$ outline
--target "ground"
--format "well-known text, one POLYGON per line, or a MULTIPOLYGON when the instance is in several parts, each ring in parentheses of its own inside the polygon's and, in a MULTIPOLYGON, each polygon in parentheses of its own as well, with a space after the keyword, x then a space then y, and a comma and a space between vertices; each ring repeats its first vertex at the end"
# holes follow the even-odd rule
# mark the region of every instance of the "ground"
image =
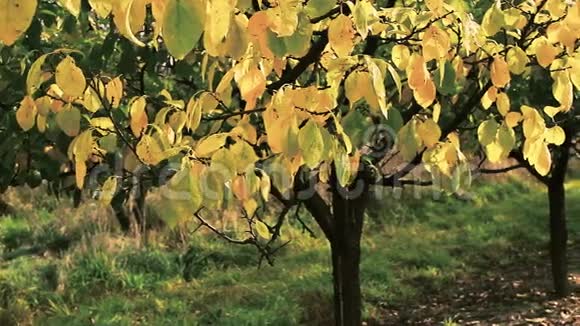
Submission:
MULTIPOLYGON (((195 226, 153 232, 146 245, 139 239, 121 236, 96 203, 89 203, 74 211, 66 203, 21 191, 7 196, 7 202, 16 202, 14 215, 0 218, 0 249, 4 258, 0 265, 0 325, 23 324, 56 325, 268 325, 327 325, 332 315, 329 247, 321 236, 313 238, 304 232, 295 219, 283 233, 283 239, 292 241, 277 256, 274 266, 257 266, 256 252, 250 247, 232 246, 203 231, 188 234, 195 226)), ((402 201, 398 196, 388 196, 373 203, 365 228, 362 268, 365 320, 368 325, 501 324, 569 325, 580 322, 580 293, 563 300, 552 300, 547 252, 547 197, 542 187, 519 179, 473 186, 472 194, 460 197, 435 196, 429 191, 404 193, 402 201)), ((568 186, 572 283, 580 267, 580 210, 580 182, 572 181, 568 186)), ((316 230, 307 216, 302 217, 316 230)))

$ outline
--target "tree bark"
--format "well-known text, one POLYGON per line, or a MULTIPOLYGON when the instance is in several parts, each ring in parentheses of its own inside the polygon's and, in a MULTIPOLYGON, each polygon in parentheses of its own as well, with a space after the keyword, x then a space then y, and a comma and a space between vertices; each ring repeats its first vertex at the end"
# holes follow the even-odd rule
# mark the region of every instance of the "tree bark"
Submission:
POLYGON ((566 218, 565 188, 564 185, 570 153, 569 152, 569 138, 566 143, 557 151, 552 173, 547 183, 549 204, 550 226, 550 253, 552 274, 555 292, 558 297, 564 297, 570 294, 570 289, 568 279, 567 252, 567 241, 568 235, 567 231, 566 218))
POLYGON ((555 292, 558 297, 566 297, 570 292, 568 280, 567 259, 567 231, 565 205, 565 192, 563 182, 557 182, 551 181, 548 185, 548 190, 550 217, 550 253, 552 274, 555 292))
POLYGON ((336 191, 333 192, 333 236, 331 243, 333 274, 335 317, 335 324, 338 326, 360 326, 362 321, 362 302, 360 278, 360 247, 366 202, 367 191, 365 189, 362 195, 352 198, 347 198, 336 191))
POLYGON ((126 196, 125 192, 119 192, 113 196, 111 203, 111 206, 118 221, 122 231, 125 233, 129 232, 131 227, 131 223, 130 219, 125 210, 125 202, 126 196))

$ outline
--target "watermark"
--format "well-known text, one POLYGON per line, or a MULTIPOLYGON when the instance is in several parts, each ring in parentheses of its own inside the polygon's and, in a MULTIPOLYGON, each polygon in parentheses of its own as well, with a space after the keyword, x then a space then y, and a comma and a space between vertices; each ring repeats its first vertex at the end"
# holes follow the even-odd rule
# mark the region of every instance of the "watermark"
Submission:
POLYGON ((98 192, 105 178, 111 176, 118 178, 117 187, 108 191, 120 192, 131 191, 131 196, 136 197, 144 195, 148 189, 156 188, 164 200, 191 200, 192 196, 201 197, 201 201, 221 202, 227 192, 233 193, 234 197, 257 196, 262 192, 275 190, 287 200, 305 201, 322 192, 332 193, 346 199, 355 199, 365 195, 375 200, 392 199, 402 199, 404 195, 418 199, 428 197, 439 199, 446 192, 452 192, 458 189, 467 190, 471 179, 479 176, 477 163, 461 162, 461 168, 454 168, 446 174, 429 164, 421 163, 413 165, 401 159, 397 151, 397 133, 391 126, 384 124, 375 124, 363 131, 359 148, 362 159, 358 162, 348 162, 340 168, 349 170, 351 182, 345 186, 340 184, 338 177, 333 177, 338 169, 334 168, 335 162, 324 162, 326 171, 321 171, 322 167, 297 171, 289 160, 279 159, 271 159, 247 166, 244 173, 236 173, 229 164, 208 161, 196 163, 204 168, 193 171, 184 171, 181 162, 172 161, 161 166, 149 167, 142 164, 132 171, 124 170, 123 156, 114 156, 114 161, 97 165, 88 173, 86 185, 88 189, 98 192), (373 176, 368 178, 368 162, 372 162, 373 176), (327 175, 325 182, 321 182, 323 172, 327 175), (400 191, 407 188, 411 190, 400 191))

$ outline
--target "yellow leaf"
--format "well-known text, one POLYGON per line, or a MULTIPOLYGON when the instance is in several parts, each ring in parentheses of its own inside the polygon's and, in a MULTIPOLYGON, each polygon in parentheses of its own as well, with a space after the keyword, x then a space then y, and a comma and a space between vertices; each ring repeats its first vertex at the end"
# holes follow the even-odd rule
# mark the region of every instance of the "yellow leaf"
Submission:
POLYGON ((136 137, 140 137, 142 132, 147 127, 148 123, 148 117, 146 111, 146 99, 143 97, 139 97, 131 103, 129 110, 130 119, 130 127, 132 132, 136 137))
POLYGON ((518 125, 522 118, 522 115, 518 112, 510 112, 505 115, 505 121, 508 127, 513 128, 518 125))
POLYGON ((269 196, 271 188, 271 182, 270 178, 266 172, 261 170, 260 187, 261 195, 263 199, 267 202, 269 200, 269 196))
POLYGON ((569 49, 573 50, 576 41, 578 37, 575 31, 572 30, 569 25, 561 22, 553 23, 548 27, 546 32, 548 39, 550 43, 559 43, 563 46, 569 49))
POLYGON ((547 40, 542 40, 536 48, 536 54, 537 60, 540 66, 547 68, 555 59, 559 52, 558 48, 549 43, 547 40))
POLYGON ((47 117, 39 114, 37 117, 36 121, 37 127, 40 133, 44 133, 46 131, 47 123, 47 117))
POLYGON ((73 58, 68 56, 60 62, 56 68, 56 83, 64 93, 64 97, 70 97, 75 98, 82 97, 86 87, 86 80, 84 75, 81 69, 77 67, 75 62, 73 58))
POLYGON ((92 134, 92 130, 86 130, 73 139, 70 144, 68 150, 68 155, 69 159, 76 161, 87 161, 90 157, 93 151, 94 140, 92 134))
POLYGON ((333 50, 334 50, 338 57, 344 57, 349 56, 352 51, 354 47, 354 41, 355 31, 353 27, 353 23, 350 18, 342 14, 340 14, 334 19, 330 22, 328 29, 328 33, 329 43, 333 50))
POLYGON ((435 103, 433 107, 433 121, 437 123, 439 120, 439 119, 441 112, 441 105, 439 103, 435 103))
POLYGON ((224 50, 225 55, 228 55, 234 59, 237 60, 245 54, 248 47, 249 41, 249 36, 247 32, 248 26, 248 20, 246 16, 242 14, 234 16, 234 21, 230 24, 230 28, 228 34, 226 38, 225 43, 223 43, 224 50))
POLYGON ((503 149, 498 142, 495 141, 485 146, 485 152, 488 160, 492 163, 497 163, 501 161, 503 159, 504 153, 503 149))
POLYGON ((501 92, 497 94, 496 103, 497 108, 499 113, 503 116, 505 116, 510 110, 510 100, 507 94, 503 92, 501 92))
POLYGON ((512 47, 507 51, 506 57, 510 72, 517 75, 523 74, 529 61, 529 59, 526 53, 519 47, 512 47))
POLYGON ((29 96, 26 96, 21 102, 19 107, 16 113, 16 119, 19 125, 24 131, 28 131, 34 126, 37 113, 37 109, 35 101, 29 96))
POLYGON ((170 116, 168 124, 177 135, 180 135, 182 130, 184 127, 187 121, 187 116, 186 112, 179 110, 180 111, 176 111, 170 116))
POLYGON ((374 109, 380 109, 384 116, 387 117, 386 94, 384 83, 384 76, 378 65, 374 61, 367 58, 367 67, 371 78, 371 82, 372 88, 367 91, 367 95, 366 99, 369 104, 376 103, 375 105, 370 105, 374 109), (370 101, 370 96, 368 96, 372 94, 373 100, 370 101), (372 89, 372 93, 370 92, 372 89))
POLYGON ((545 176, 550 172, 552 163, 551 154, 547 145, 546 144, 542 144, 539 151, 536 163, 534 165, 536 170, 540 175, 545 176))
POLYGON ((424 34, 422 42, 423 54, 425 62, 428 62, 434 59, 440 59, 446 57, 451 46, 450 40, 448 34, 434 25, 431 25, 424 34))
POLYGON ((415 90, 422 87, 426 84, 428 79, 430 79, 429 73, 427 70, 426 64, 424 59, 421 55, 413 54, 410 59, 407 68, 408 83, 411 89, 415 90))
POLYGON ((522 106, 521 110, 524 117, 523 127, 524 135, 527 139, 535 139, 543 135, 546 128, 545 123, 542 117, 538 112, 538 111, 532 108, 526 106, 522 106))
POLYGON ((545 137, 545 141, 550 144, 553 144, 558 146, 564 143, 566 136, 564 130, 559 126, 554 126, 554 127, 546 129, 545 137))
POLYGON ((423 122, 419 124, 417 128, 417 132, 423 143, 428 149, 434 146, 438 143, 442 133, 440 127, 433 119, 428 119, 423 122))
POLYGON ((212 153, 216 151, 224 145, 228 136, 228 133, 218 133, 209 136, 200 140, 195 148, 195 153, 200 157, 209 157, 212 153))
POLYGON ((145 21, 145 17, 146 13, 145 8, 145 3, 149 0, 118 0, 114 1, 111 1, 112 5, 113 19, 120 33, 138 46, 145 46, 145 44, 138 39, 134 34, 136 32, 142 27, 145 21))
POLYGON ((251 194, 251 192, 247 183, 244 175, 238 175, 233 178, 233 179, 231 183, 231 188, 233 193, 237 199, 243 202, 244 201, 250 198, 251 194))
POLYGON ((554 116, 562 111, 562 108, 560 107, 550 106, 546 106, 544 107, 544 111, 550 118, 554 118, 554 116))
POLYGON ((108 83, 105 87, 105 97, 113 109, 114 108, 118 108, 123 95, 123 82, 120 77, 116 77, 108 83))
POLYGON ((99 199, 104 205, 109 205, 111 202, 117 190, 117 178, 113 176, 107 179, 103 184, 101 188, 99 199))
POLYGON ((0 39, 5 45, 10 46, 27 30, 31 23, 36 11, 37 4, 37 0, 0 0, 0 39))
POLYGON ((204 35, 211 44, 217 44, 221 43, 228 33, 231 23, 233 23, 234 10, 237 1, 233 0, 207 0, 207 12, 213 13, 206 16, 205 25, 205 35, 204 35))
POLYGON ((31 66, 29 71, 27 75, 26 86, 27 84, 27 91, 29 95, 33 95, 39 88, 42 83, 47 80, 46 76, 42 70, 42 66, 45 62, 49 54, 45 54, 36 59, 35 61, 31 66))
POLYGON ((508 65, 505 60, 501 57, 495 57, 490 69, 491 77, 492 82, 495 87, 500 88, 505 87, 509 83, 511 79, 508 65))
POLYGON ((348 75, 345 81, 345 95, 349 101, 351 109, 357 101, 364 98, 371 86, 370 76, 368 72, 356 70, 348 75))
POLYGON ((425 3, 428 9, 431 11, 436 13, 440 11, 444 6, 444 1, 442 0, 426 0, 425 3))
MULTIPOLYGON (((92 87, 87 87, 83 95, 82 103, 85 108, 89 111, 94 113, 100 109, 102 105, 99 95, 92 87)), ((95 83, 97 83, 97 89, 99 89, 101 93, 104 93, 104 87, 103 83, 99 80, 94 80, 95 83)))
POLYGON ((84 185, 84 181, 87 171, 86 163, 83 161, 76 161, 75 164, 75 174, 76 184, 78 188, 79 189, 83 189, 84 185))
POLYGON ((392 61, 399 70, 405 70, 409 62, 411 54, 410 55, 410 50, 404 45, 403 45, 398 44, 393 47, 391 54, 392 61))
POLYGON ((110 13, 112 9, 112 5, 111 0, 89 0, 90 5, 95 11, 100 18, 106 18, 110 13))
POLYGON ((434 83, 431 79, 428 79, 424 85, 414 90, 414 97, 417 103, 424 108, 428 107, 435 101, 436 95, 436 87, 434 83))
POLYGON ((270 237, 270 233, 268 227, 262 222, 258 220, 255 220, 255 228, 259 236, 265 239, 269 239, 270 237))
POLYGON ((67 135, 71 137, 78 135, 80 128, 81 113, 80 113, 79 109, 73 106, 69 102, 62 110, 58 112, 56 116, 56 120, 57 124, 63 132, 67 135))
MULTIPOLYGON (((387 65, 387 69, 389 72, 394 82, 396 87, 397 87, 397 91, 399 95, 399 101, 401 100, 402 96, 402 82, 400 76, 396 70, 392 65, 388 63, 387 65)), ((389 118, 387 117, 386 117, 387 119, 389 118)))
POLYGON ((573 86, 569 76, 567 73, 560 73, 556 78, 553 84, 552 89, 553 96, 557 99, 560 104, 561 111, 565 112, 569 110, 572 106, 573 100, 573 86))
POLYGON ((356 2, 353 12, 353 18, 357 32, 358 32, 363 40, 368 36, 369 27, 379 19, 377 11, 369 0, 362 0, 356 2))
POLYGON ((242 97, 246 102, 245 110, 249 110, 255 108, 257 100, 264 92, 266 89, 266 79, 263 72, 256 66, 254 66, 247 70, 243 69, 239 69, 236 73, 234 77, 238 85, 242 97))
POLYGON ((136 150, 137 155, 142 162, 152 165, 156 165, 164 159, 163 151, 158 141, 154 138, 149 135, 144 134, 141 139, 137 145, 136 150))
POLYGON ((47 116, 51 110, 52 104, 52 99, 48 96, 43 96, 41 97, 36 99, 35 102, 38 112, 39 115, 47 116))
POLYGON ((276 33, 278 37, 290 36, 295 33, 298 23, 298 13, 301 11, 302 7, 301 1, 295 0, 283 0, 277 2, 277 6, 269 9, 266 12, 270 21, 270 27, 272 31, 276 33))
POLYGON ((81 0, 58 0, 61 6, 68 10, 73 16, 78 17, 79 14, 81 9, 81 0))
POLYGON ((238 124, 235 128, 230 131, 230 135, 236 135, 243 139, 251 144, 256 144, 257 140, 257 132, 255 128, 250 121, 249 116, 245 116, 238 124))
POLYGON ((268 46, 268 36, 270 21, 268 15, 265 11, 259 11, 252 15, 248 22, 248 26, 247 27, 250 38, 255 47, 259 49, 263 56, 270 59, 274 57, 272 52, 268 46))
POLYGON ((96 118, 92 118, 90 121, 91 126, 93 126, 96 130, 98 132, 103 135, 105 135, 115 131, 115 129, 113 121, 108 117, 98 117, 96 118))
POLYGON ((495 86, 491 86, 482 97, 481 100, 482 107, 486 110, 495 102, 497 98, 498 90, 495 86))
POLYGON ((188 120, 187 127, 194 133, 199 126, 201 122, 202 115, 202 111, 201 100, 198 101, 193 97, 192 96, 187 105, 186 110, 187 113, 189 118, 188 120))
POLYGON ((505 20, 503 11, 499 8, 498 4, 492 3, 490 7, 484 15, 481 26, 483 30, 489 37, 493 36, 500 31, 503 26, 504 28, 505 20))

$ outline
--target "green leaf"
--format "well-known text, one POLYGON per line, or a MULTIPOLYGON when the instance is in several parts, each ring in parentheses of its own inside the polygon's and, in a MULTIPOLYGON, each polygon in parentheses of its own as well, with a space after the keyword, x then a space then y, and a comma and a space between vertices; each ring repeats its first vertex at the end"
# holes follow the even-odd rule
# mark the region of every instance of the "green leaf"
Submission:
POLYGON ((286 54, 291 55, 297 57, 301 57, 305 55, 310 47, 313 30, 312 29, 312 25, 306 15, 302 14, 299 14, 298 19, 298 25, 293 35, 283 38, 286 54))
POLYGON ((321 133, 317 123, 312 120, 309 120, 304 127, 299 130, 298 139, 299 145, 302 152, 303 157, 306 164, 309 168, 315 168, 321 161, 323 156, 324 148, 324 141, 321 133))
POLYGON ((306 13, 312 18, 320 17, 321 16, 327 13, 332 9, 334 8, 336 4, 336 0, 309 0, 305 8, 306 13))
POLYGON ((39 88, 42 83, 46 80, 43 75, 42 67, 44 64, 48 55, 49 54, 44 54, 37 59, 31 66, 29 71, 28 71, 26 83, 27 87, 27 91, 29 95, 34 94, 39 88))
POLYGON ((258 158, 253 149, 246 141, 240 140, 233 145, 230 149, 237 173, 241 173, 246 172, 249 168, 253 167, 258 158))
POLYGON ((385 121, 386 125, 392 128, 392 132, 396 133, 397 132, 403 127, 404 123, 404 121, 401 114, 399 110, 393 107, 392 106, 389 110, 388 117, 385 121))
POLYGON ((349 183, 352 174, 349 155, 346 152, 341 146, 340 149, 336 151, 335 156, 334 164, 336 169, 336 173, 339 183, 342 187, 346 187, 349 183))
POLYGON ((456 73, 451 62, 447 61, 444 66, 443 75, 442 77, 441 72, 441 66, 435 71, 434 76, 434 81, 438 92, 444 95, 455 95, 457 92, 456 73))
POLYGON ((405 160, 411 160, 417 153, 421 144, 421 140, 418 134, 417 129, 417 121, 413 119, 399 130, 398 135, 398 147, 402 155, 405 160))
POLYGON ((355 148, 361 148, 364 144, 365 138, 364 140, 365 132, 370 126, 369 121, 359 112, 355 110, 349 113, 342 119, 341 123, 343 127, 345 132, 350 138, 352 143, 355 148))
POLYGON ((267 226, 262 222, 257 220, 255 222, 255 228, 259 236, 266 239, 270 238, 270 233, 267 226))
POLYGON ((165 10, 163 29, 163 37, 169 53, 179 60, 183 59, 196 45, 202 34, 205 21, 205 11, 204 2, 200 0, 168 0, 165 10))
POLYGON ((57 124, 64 133, 69 136, 72 137, 76 136, 80 130, 80 126, 81 114, 79 110, 75 107, 69 104, 67 104, 56 116, 56 120, 57 124))
POLYGON ((494 142, 496 138, 497 130, 498 132, 499 125, 494 119, 490 119, 483 122, 478 128, 478 140, 482 146, 486 146, 494 142))
POLYGON ((164 198, 165 206, 168 214, 161 214, 162 218, 167 218, 166 222, 171 226, 183 219, 191 218, 192 214, 199 209, 202 201, 202 194, 199 176, 195 174, 194 169, 191 168, 191 164, 185 163, 182 167, 171 179, 161 192, 164 198))

